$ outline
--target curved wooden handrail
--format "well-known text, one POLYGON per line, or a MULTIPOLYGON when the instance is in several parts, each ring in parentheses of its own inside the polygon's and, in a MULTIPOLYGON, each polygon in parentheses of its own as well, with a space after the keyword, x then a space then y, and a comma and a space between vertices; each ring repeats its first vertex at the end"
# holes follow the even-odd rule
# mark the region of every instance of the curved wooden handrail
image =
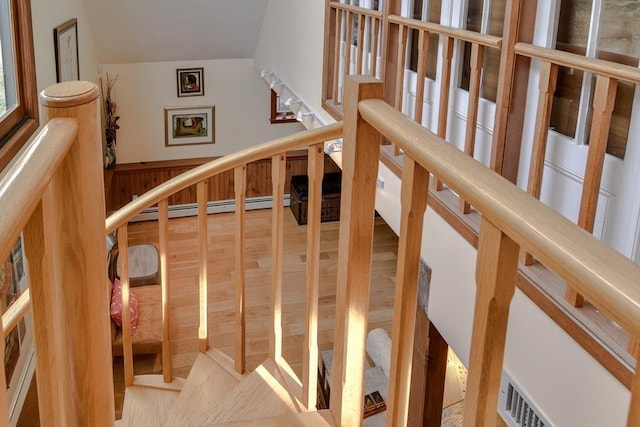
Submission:
POLYGON ((390 23, 402 25, 414 29, 424 30, 430 33, 438 34, 473 43, 478 44, 492 48, 500 49, 502 45, 502 38, 495 36, 483 34, 469 30, 461 29, 443 25, 395 15, 390 15, 388 19, 390 23))
POLYGON ((517 243, 530 252, 546 266, 567 281, 576 284, 576 288, 600 310, 624 328, 630 335, 640 338, 640 289, 638 285, 640 267, 596 238, 478 162, 380 100, 368 100, 359 102, 359 110, 365 120, 391 141, 399 145, 407 155, 439 178, 517 243))
POLYGON ((31 304, 30 291, 28 287, 11 306, 7 310, 2 316, 3 337, 4 335, 5 339, 8 335, 16 326, 29 310, 31 304))
POLYGON ((28 146, 23 154, 0 177, 0 198, 2 202, 0 209, 0 259, 6 259, 16 240, 24 228, 32 213, 40 201, 42 195, 48 185, 51 178, 68 151, 76 137, 78 130, 77 119, 53 119, 42 129, 38 135, 28 146))
POLYGON ((337 2, 331 2, 329 7, 339 10, 348 11, 352 13, 366 16, 370 16, 375 18, 382 19, 383 13, 375 10, 360 7, 346 4, 337 2))
POLYGON ((284 152, 342 137, 343 123, 339 122, 320 128, 301 132, 264 143, 209 162, 184 173, 167 181, 135 199, 111 215, 106 220, 106 233, 111 232, 130 220, 145 209, 174 194, 209 177, 232 169, 236 167, 284 152))
POLYGON ((639 68, 613 62, 596 58, 588 58, 582 55, 532 45, 525 43, 517 43, 515 46, 515 52, 520 55, 553 63, 561 66, 578 69, 600 75, 629 82, 637 85, 640 84, 640 70, 639 68))

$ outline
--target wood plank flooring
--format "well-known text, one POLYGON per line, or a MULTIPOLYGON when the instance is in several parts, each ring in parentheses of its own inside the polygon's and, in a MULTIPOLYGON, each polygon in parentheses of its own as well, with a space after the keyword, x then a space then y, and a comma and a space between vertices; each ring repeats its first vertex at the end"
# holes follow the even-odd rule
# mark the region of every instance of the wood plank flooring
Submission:
MULTIPOLYGON (((169 220, 169 264, 172 354, 174 375, 186 378, 198 352, 197 333, 198 311, 197 222, 195 217, 169 220)), ((267 358, 271 270, 271 209, 246 212, 246 250, 245 269, 246 285, 247 369, 252 370, 267 358)), ((208 224, 209 341, 211 345, 232 357, 234 337, 233 285, 234 269, 234 215, 230 213, 209 215, 208 224)), ((283 325, 283 356, 301 378, 303 337, 305 312, 306 226, 299 226, 290 211, 286 208, 284 218, 283 325)), ((392 313, 398 238, 380 217, 375 220, 371 282, 369 328, 382 327, 390 333, 392 313)), ((332 349, 334 328, 339 222, 322 223, 321 246, 319 308, 319 350, 332 349)), ((129 225, 130 245, 158 242, 158 222, 152 221, 129 225)), ((159 371, 159 363, 152 357, 140 357, 136 363, 136 374, 159 371)), ((116 411, 121 407, 118 367, 116 362, 114 369, 116 388, 116 411)))

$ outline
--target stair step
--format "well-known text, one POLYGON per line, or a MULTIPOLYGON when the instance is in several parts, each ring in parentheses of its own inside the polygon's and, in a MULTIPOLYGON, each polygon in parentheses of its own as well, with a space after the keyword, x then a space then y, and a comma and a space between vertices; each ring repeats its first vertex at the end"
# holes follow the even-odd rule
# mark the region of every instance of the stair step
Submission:
POLYGON ((125 392, 125 398, 123 408, 122 418, 120 422, 120 426, 141 427, 155 427, 163 425, 165 419, 174 406, 178 399, 179 395, 179 391, 169 390, 165 390, 134 385, 127 388, 125 392))
POLYGON ((317 427, 336 426, 329 409, 325 410, 317 411, 294 414, 265 418, 230 422, 226 423, 210 424, 205 427, 294 427, 317 427))
MULTIPOLYGON (((184 385, 181 393, 176 403, 168 417, 165 426, 199 425, 207 421, 207 414, 214 405, 226 396, 239 384, 243 377, 236 373, 232 374, 213 358, 219 359, 222 354, 211 350, 208 354, 198 354, 196 360, 184 385)), ((220 359, 224 365, 224 359, 220 359)))
MULTIPOLYGON (((282 376, 277 365, 273 360, 269 359, 259 366, 251 373, 223 399, 210 409, 206 417, 200 424, 212 424, 236 421, 241 421, 295 414, 300 410, 290 393, 282 384, 282 376)), ((183 426, 190 423, 183 420, 183 426)))

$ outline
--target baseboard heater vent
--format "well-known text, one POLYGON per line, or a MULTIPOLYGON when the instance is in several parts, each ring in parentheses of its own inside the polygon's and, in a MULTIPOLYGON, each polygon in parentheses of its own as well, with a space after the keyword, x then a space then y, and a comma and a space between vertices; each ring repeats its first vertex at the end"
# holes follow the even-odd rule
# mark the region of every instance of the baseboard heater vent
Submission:
POLYGON ((500 397, 499 408, 499 412, 510 427, 553 427, 549 421, 543 416, 541 411, 536 407, 513 378, 505 371, 503 371, 500 397))
MULTIPOLYGON (((168 214, 169 218, 176 218, 192 216, 197 216, 198 208, 196 203, 188 203, 190 204, 170 205, 168 209, 168 214)), ((230 199, 226 200, 214 201, 207 202, 207 214, 230 212, 235 212, 235 200, 230 199)), ((256 197, 246 198, 245 203, 245 210, 266 209, 272 208, 273 204, 272 196, 266 197, 256 197)), ((131 222, 158 220, 158 207, 152 207, 143 211, 131 220, 131 222)), ((284 194, 284 206, 287 207, 290 205, 290 194, 284 194)))

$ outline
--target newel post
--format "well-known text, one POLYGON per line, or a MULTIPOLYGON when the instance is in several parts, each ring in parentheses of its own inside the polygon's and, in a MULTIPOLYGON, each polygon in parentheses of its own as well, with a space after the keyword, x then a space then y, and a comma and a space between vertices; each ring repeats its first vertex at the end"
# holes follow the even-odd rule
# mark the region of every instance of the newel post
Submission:
POLYGON ((370 76, 348 76, 345 82, 344 111, 344 146, 342 154, 342 186, 337 281, 336 314, 330 409, 338 426, 361 426, 363 411, 363 382, 366 338, 369 304, 370 275, 375 201, 375 193, 381 135, 359 115, 357 102, 367 99, 382 99, 383 83, 370 76))
MULTIPOLYGON (((45 311, 54 325, 55 342, 49 337, 46 357, 38 353, 38 378, 48 375, 49 366, 42 366, 47 360, 55 360, 58 367, 64 369, 62 383, 58 388, 57 404, 66 404, 66 425, 93 426, 114 426, 114 407, 109 314, 109 288, 107 280, 105 232, 105 212, 99 90, 94 83, 75 81, 57 84, 47 88, 40 95, 44 122, 60 117, 76 118, 79 126, 77 137, 52 180, 42 199, 42 216, 44 243, 43 269, 48 280, 31 284, 45 289, 44 294, 57 294, 57 310, 50 310, 45 299, 36 297, 37 291, 33 292, 34 328, 54 328, 50 325, 38 325, 36 313, 45 311)), ((48 425, 57 425, 57 421, 46 418, 48 425)), ((41 347, 35 342, 39 352, 41 347)))

